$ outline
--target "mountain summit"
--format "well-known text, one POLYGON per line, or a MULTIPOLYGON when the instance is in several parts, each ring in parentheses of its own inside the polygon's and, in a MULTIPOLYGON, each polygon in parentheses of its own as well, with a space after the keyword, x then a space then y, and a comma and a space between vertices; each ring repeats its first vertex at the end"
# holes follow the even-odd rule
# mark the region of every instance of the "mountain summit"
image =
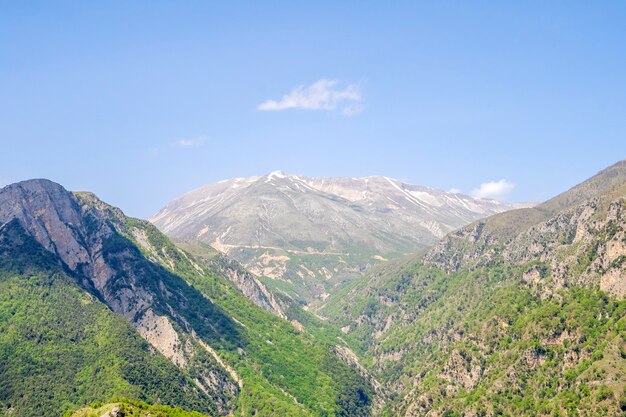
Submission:
POLYGON ((447 233, 480 218, 511 209, 510 205, 491 200, 476 199, 463 194, 443 192, 432 188, 408 184, 396 179, 380 176, 361 178, 312 178, 275 171, 262 176, 226 180, 204 186, 173 200, 149 220, 171 237, 201 241, 209 244, 241 262, 256 274, 285 282, 294 295, 307 301, 317 298, 325 299, 333 289, 372 264, 408 253, 435 243, 447 233))

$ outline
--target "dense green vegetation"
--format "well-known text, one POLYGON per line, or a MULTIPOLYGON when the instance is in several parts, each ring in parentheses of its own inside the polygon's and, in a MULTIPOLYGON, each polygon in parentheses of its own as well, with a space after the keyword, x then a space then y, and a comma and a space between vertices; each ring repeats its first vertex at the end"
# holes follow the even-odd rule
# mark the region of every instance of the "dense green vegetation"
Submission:
MULTIPOLYGON (((555 410, 565 410, 567 415, 614 415, 624 389, 623 382, 626 378, 626 362, 620 360, 619 349, 626 347, 626 302, 612 299, 599 292, 583 289, 563 290, 544 300, 515 280, 505 281, 514 271, 494 270, 460 273, 445 281, 446 291, 410 324, 398 326, 382 338, 376 349, 376 355, 412 349, 403 353, 401 360, 380 368, 383 379, 411 381, 420 376, 417 392, 427 396, 433 408, 460 414, 469 408, 475 409, 478 415, 494 412, 509 415, 549 415, 555 410)), ((433 294, 439 292, 443 281, 433 279, 433 294)), ((388 415, 394 415, 398 410, 390 410, 388 415)))
MULTIPOLYGON (((151 247, 143 247, 144 254, 175 271, 192 286, 196 288, 229 316, 235 318, 239 324, 236 335, 222 334, 222 339, 213 339, 211 343, 219 352, 221 356, 229 361, 244 379, 244 385, 238 400, 238 409, 247 412, 253 410, 260 415, 287 415, 358 416, 367 415, 372 401, 373 391, 368 381, 339 359, 332 351, 332 344, 345 344, 346 342, 337 338, 340 333, 304 312, 298 313, 314 335, 324 335, 322 340, 316 339, 307 331, 301 332, 289 323, 259 308, 246 298, 228 281, 205 268, 201 275, 197 269, 200 263, 192 264, 190 255, 184 253, 147 222, 130 219, 126 221, 129 229, 138 228, 144 232, 151 247)), ((203 311, 205 302, 189 303, 189 309, 199 313, 203 311)))
POLYGON ((565 193, 533 209, 514 210, 479 221, 445 237, 440 244, 420 255, 379 267, 346 288, 323 308, 321 312, 360 341, 365 358, 363 362, 389 391, 382 415, 493 416, 626 416, 626 303, 623 284, 626 235, 626 163, 621 162, 565 193))
POLYGON ((205 417, 205 415, 195 412, 186 411, 179 408, 175 408, 159 405, 150 405, 141 401, 126 399, 122 399, 113 403, 105 404, 99 403, 95 403, 88 407, 83 408, 74 412, 67 412, 63 417, 100 417, 109 412, 116 410, 119 417, 205 417))
MULTIPOLYGON (((335 326, 302 309, 298 299, 290 296, 289 283, 284 290, 274 291, 275 297, 280 300, 284 313, 289 321, 294 320, 303 325, 304 330, 320 342, 325 342, 329 345, 342 344, 357 352, 359 345, 353 337, 342 332, 335 326)), ((196 260, 208 268, 208 275, 216 275, 211 273, 215 268, 215 264, 226 262, 236 264, 227 267, 233 267, 244 268, 234 261, 225 260, 212 246, 199 242, 174 239, 172 241, 178 247, 193 255, 196 260)), ((180 267, 178 269, 182 271, 193 280, 193 276, 196 271, 186 264, 181 264, 184 258, 177 251, 172 257, 180 267)), ((157 240, 158 244, 166 248, 165 253, 171 253, 171 246, 164 240, 157 240)), ((270 277, 257 277, 261 282, 266 284, 270 277)), ((153 231, 148 233, 158 239, 163 239, 153 231)), ((283 282, 272 283, 274 288, 280 287, 283 282)), ((142 223, 133 219, 128 220, 136 225, 142 223)), ((212 279, 219 279, 217 276, 212 279)))
POLYGON ((62 269, 52 255, 26 234, 15 220, 1 228, 0 235, 0 358, 4 358, 0 363, 0 415, 23 416, 54 416, 88 403, 120 396, 176 405, 209 413, 212 408, 192 382, 164 357, 154 352, 125 319, 113 313, 93 296, 80 288, 62 269))
MULTIPOLYGON (((321 341, 255 305, 227 280, 176 247, 149 223, 127 218, 89 194, 80 194, 82 225, 70 225, 83 245, 100 245, 98 255, 114 273, 103 288, 96 289, 90 282, 88 264, 71 270, 27 234, 17 220, 3 226, 0 256, 0 357, 12 359, 0 363, 0 413, 13 416, 57 415, 95 401, 110 402, 122 397, 208 413, 265 416, 368 416, 373 394, 370 382, 335 355, 333 345, 346 342, 328 336, 321 341), (126 319, 108 309, 104 302, 119 310, 134 312, 129 321, 138 323, 146 308, 134 308, 148 302, 155 315, 168 318, 181 339, 193 352, 184 366, 176 367, 141 338, 126 319), (194 383, 207 376, 212 379, 210 392, 194 383), (215 354, 235 371, 218 366, 215 354), (214 349, 215 353, 200 347, 202 341, 214 349), (238 388, 235 380, 239 377, 243 380, 238 388)), ((320 325, 317 332, 321 334, 325 327, 320 325)))
POLYGON ((360 339, 366 351, 365 363, 390 390, 391 394, 383 415, 390 416, 403 415, 408 411, 419 414, 435 409, 442 415, 459 416, 469 412, 478 415, 534 416, 538 415, 607 416, 621 415, 625 411, 626 351, 626 302, 599 291, 580 287, 551 291, 551 279, 548 267, 537 262, 513 267, 504 263, 494 264, 487 268, 450 273, 413 261, 389 266, 381 272, 384 277, 373 276, 370 286, 353 286, 345 291, 352 292, 352 303, 335 303, 328 306, 327 313, 335 315, 338 325, 350 325, 358 316, 360 324, 350 332, 360 339), (524 272, 536 269, 543 276, 543 286, 529 286, 521 277, 524 272), (393 325, 383 333, 375 336, 384 327, 388 317, 393 317, 393 325))

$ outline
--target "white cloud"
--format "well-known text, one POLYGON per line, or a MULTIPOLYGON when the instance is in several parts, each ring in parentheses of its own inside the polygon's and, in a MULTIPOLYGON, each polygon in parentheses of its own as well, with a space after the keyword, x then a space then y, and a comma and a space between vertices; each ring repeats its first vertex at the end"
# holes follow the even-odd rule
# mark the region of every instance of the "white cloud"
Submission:
POLYGON ((174 147, 184 148, 197 147, 203 145, 206 140, 205 138, 201 137, 195 137, 197 138, 185 139, 181 139, 173 143, 174 147))
POLYGON ((8 179, 0 178, 0 188, 1 188, 12 183, 12 181, 8 179))
POLYGON ((350 84, 345 88, 341 90, 335 88, 338 83, 338 80, 331 80, 321 79, 308 86, 299 86, 293 89, 279 100, 268 100, 258 105, 256 110, 265 111, 279 111, 289 109, 322 110, 330 111, 333 110, 340 110, 344 115, 349 116, 358 114, 363 108, 354 104, 361 101, 362 95, 358 86, 354 84, 350 84))
POLYGON ((462 193, 462 190, 458 188, 454 188, 454 187, 450 189, 446 192, 454 194, 458 194, 462 193))
POLYGON ((471 192, 471 195, 476 198, 491 199, 499 200, 502 199, 512 192, 515 187, 515 184, 505 179, 502 179, 498 181, 493 181, 481 184, 479 188, 475 189, 471 192))

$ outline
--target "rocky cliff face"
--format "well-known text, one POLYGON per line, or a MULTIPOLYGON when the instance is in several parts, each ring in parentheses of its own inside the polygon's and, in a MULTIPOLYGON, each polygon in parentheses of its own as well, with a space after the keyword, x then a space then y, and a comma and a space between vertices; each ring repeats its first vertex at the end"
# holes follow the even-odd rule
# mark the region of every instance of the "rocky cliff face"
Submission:
MULTIPOLYGON (((134 328, 133 337, 142 337, 153 349, 148 353, 165 362, 178 373, 172 378, 137 373, 135 364, 128 364, 125 375, 139 385, 159 381, 161 385, 148 387, 158 400, 160 386, 167 386, 178 375, 182 392, 162 393, 175 406, 182 397, 197 409, 221 415, 265 416, 276 415, 311 416, 332 410, 336 414, 363 416, 369 415, 373 393, 370 382, 335 353, 335 346, 348 346, 346 341, 334 337, 335 331, 320 323, 311 332, 325 337, 318 341, 303 325, 281 319, 285 315, 278 300, 253 276, 221 256, 205 260, 177 247, 151 224, 145 221, 126 217, 121 211, 106 204, 90 193, 72 193, 47 180, 32 180, 0 188, 0 241, 8 250, 0 250, 0 277, 9 277, 12 285, 19 287, 29 282, 28 268, 45 258, 66 278, 76 295, 73 301, 78 312, 83 298, 115 312, 118 320, 123 316, 134 328), (47 256, 25 258, 16 270, 10 255, 26 243, 47 256)), ((21 397, 13 381, 0 386, 0 404, 6 398, 21 397)), ((41 303, 31 297, 46 297, 49 291, 36 286, 24 298, 37 310, 41 303)), ((10 305, 0 313, 0 326, 12 328, 14 308, 10 305)), ((100 332, 107 332, 106 328, 96 331, 84 340, 85 345, 101 343, 100 332)), ((78 369, 89 366, 81 356, 65 350, 67 356, 76 359, 78 369)), ((55 333, 50 345, 55 347, 67 342, 62 334, 55 333)), ((107 363, 98 370, 115 374, 118 363, 107 363)), ((19 377, 26 367, 11 362, 13 358, 5 358, 19 377)), ((89 324, 76 317, 76 329, 91 328, 89 324)), ((131 345, 122 357, 140 357, 131 345)), ((128 389, 119 393, 137 398, 142 392, 128 389)), ((36 335, 32 328, 26 328, 17 338, 36 335)), ((58 323, 59 310, 56 306, 50 323, 58 323)), ((141 368, 153 373, 155 368, 139 364, 141 368)), ((313 318, 298 308, 299 317, 313 318)), ((54 280, 43 271, 41 280, 54 280)), ((5 339, 0 339, 0 350, 6 349, 5 339)), ((59 381, 60 385, 68 389, 68 381, 59 381)), ((70 396, 82 398, 76 389, 70 396)), ((106 391, 118 394, 113 386, 106 391)), ((5 372, 4 361, 0 373, 5 372)))
POLYGON ((519 265, 527 264, 532 261, 537 261, 548 266, 548 270, 537 275, 535 268, 524 276, 535 285, 544 284, 543 287, 564 288, 574 285, 600 289, 606 293, 621 297, 626 296, 626 237, 624 233, 626 229, 626 199, 621 197, 611 201, 596 198, 567 210, 545 222, 534 227, 517 237, 503 249, 502 256, 506 261, 519 265))
POLYGON ((623 242, 626 225, 624 214, 626 186, 619 182, 623 177, 626 182, 626 164, 619 163, 563 194, 534 208, 516 210, 481 220, 448 235, 425 254, 423 263, 443 268, 449 271, 457 271, 463 268, 474 268, 487 267, 498 259, 521 266, 533 260, 548 265, 548 270, 542 272, 541 277, 537 278, 537 271, 529 271, 527 277, 536 284, 546 282, 544 278, 549 275, 550 287, 563 288, 573 284, 597 288, 618 296, 626 295, 626 284, 622 278, 625 274, 623 259, 625 255, 623 242))
POLYGON ((61 187, 47 180, 34 180, 26 182, 10 185, 2 189, 0 193, 0 223, 7 223, 13 219, 17 219, 45 248, 57 255, 71 268, 75 269, 81 265, 89 263, 90 255, 79 240, 83 240, 81 227, 82 223, 81 209, 78 200, 61 187))
POLYGON ((252 274, 236 261, 229 258, 208 245, 196 241, 174 240, 177 246, 192 254, 211 270, 225 277, 232 283, 250 300, 258 306, 284 319, 288 318, 284 311, 289 306, 285 301, 281 300, 252 274))
MULTIPOLYGON (((7 186, 0 191, 0 225, 16 219, 26 231, 48 250, 58 256, 59 260, 74 274, 83 286, 105 302, 113 311, 126 317, 152 346, 179 367, 191 372, 197 384, 217 406, 219 412, 227 412, 233 408, 229 402, 237 395, 238 387, 233 376, 218 363, 213 354, 207 353, 193 333, 184 332, 185 328, 191 330, 188 317, 181 313, 180 305, 189 302, 174 286, 186 287, 183 281, 147 261, 129 239, 124 217, 121 211, 105 204, 89 193, 70 193, 57 184, 46 180, 33 180, 7 186), (214 364, 194 371, 189 364, 200 359, 214 364)), ((215 326, 207 320, 205 326, 215 326)))
POLYGON ((277 286, 292 290, 292 295, 305 301, 324 300, 370 266, 432 244, 447 233, 476 219, 507 210, 512 207, 494 201, 474 199, 470 197, 412 185, 388 177, 348 178, 310 178, 276 172, 264 176, 230 180, 208 185, 184 195, 173 201, 152 217, 151 221, 170 236, 207 243, 242 263, 252 272, 285 282, 277 286))
POLYGON ((274 313, 283 319, 287 318, 283 310, 285 306, 271 291, 252 274, 235 261, 228 258, 222 254, 218 254, 208 265, 226 277, 249 299, 259 306, 274 313))

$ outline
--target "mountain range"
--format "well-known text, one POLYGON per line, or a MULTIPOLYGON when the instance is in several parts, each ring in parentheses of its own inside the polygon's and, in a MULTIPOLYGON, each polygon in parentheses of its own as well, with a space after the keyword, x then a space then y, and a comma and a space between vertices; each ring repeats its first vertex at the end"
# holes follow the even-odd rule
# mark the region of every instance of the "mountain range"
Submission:
POLYGON ((494 200, 476 199, 463 194, 443 192, 432 188, 412 185, 388 177, 378 176, 363 178, 310 178, 276 171, 263 176, 225 180, 196 189, 172 201, 149 220, 170 237, 207 243, 240 262, 253 273, 264 278, 268 285, 286 292, 304 304, 326 299, 372 265, 408 254, 433 244, 449 232, 480 218, 508 210, 514 207, 494 200))
POLYGON ((355 254, 369 243, 362 257, 378 256, 394 244, 392 227, 418 228, 399 233, 409 255, 388 258, 332 285, 333 295, 316 305, 315 315, 306 310, 306 296, 286 281, 290 275, 271 278, 232 259, 222 245, 214 249, 203 238, 227 246, 237 220, 219 234, 203 222, 169 238, 148 221, 131 218, 87 192, 71 192, 48 180, 29 180, 0 188, 0 416, 143 417, 250 416, 371 416, 379 417, 524 416, 624 416, 626 410, 626 161, 621 161, 548 201, 533 207, 511 208, 498 203, 430 190, 431 204, 423 208, 452 229, 451 218, 462 224, 429 245, 409 242, 427 234, 408 213, 422 206, 408 197, 425 190, 382 177, 366 179, 314 180, 274 173, 259 178, 233 180, 207 187, 214 191, 187 195, 157 216, 161 230, 174 230, 215 209, 214 218, 249 210, 242 224, 250 231, 264 223, 256 245, 320 255, 325 250, 347 250, 353 236, 355 254), (383 188, 396 203, 383 234, 382 198, 368 195, 383 188), (309 240, 290 239, 306 229, 319 231, 309 240), (253 222, 254 214, 266 209, 276 215, 253 222), (178 222, 172 212, 188 213, 178 222))

